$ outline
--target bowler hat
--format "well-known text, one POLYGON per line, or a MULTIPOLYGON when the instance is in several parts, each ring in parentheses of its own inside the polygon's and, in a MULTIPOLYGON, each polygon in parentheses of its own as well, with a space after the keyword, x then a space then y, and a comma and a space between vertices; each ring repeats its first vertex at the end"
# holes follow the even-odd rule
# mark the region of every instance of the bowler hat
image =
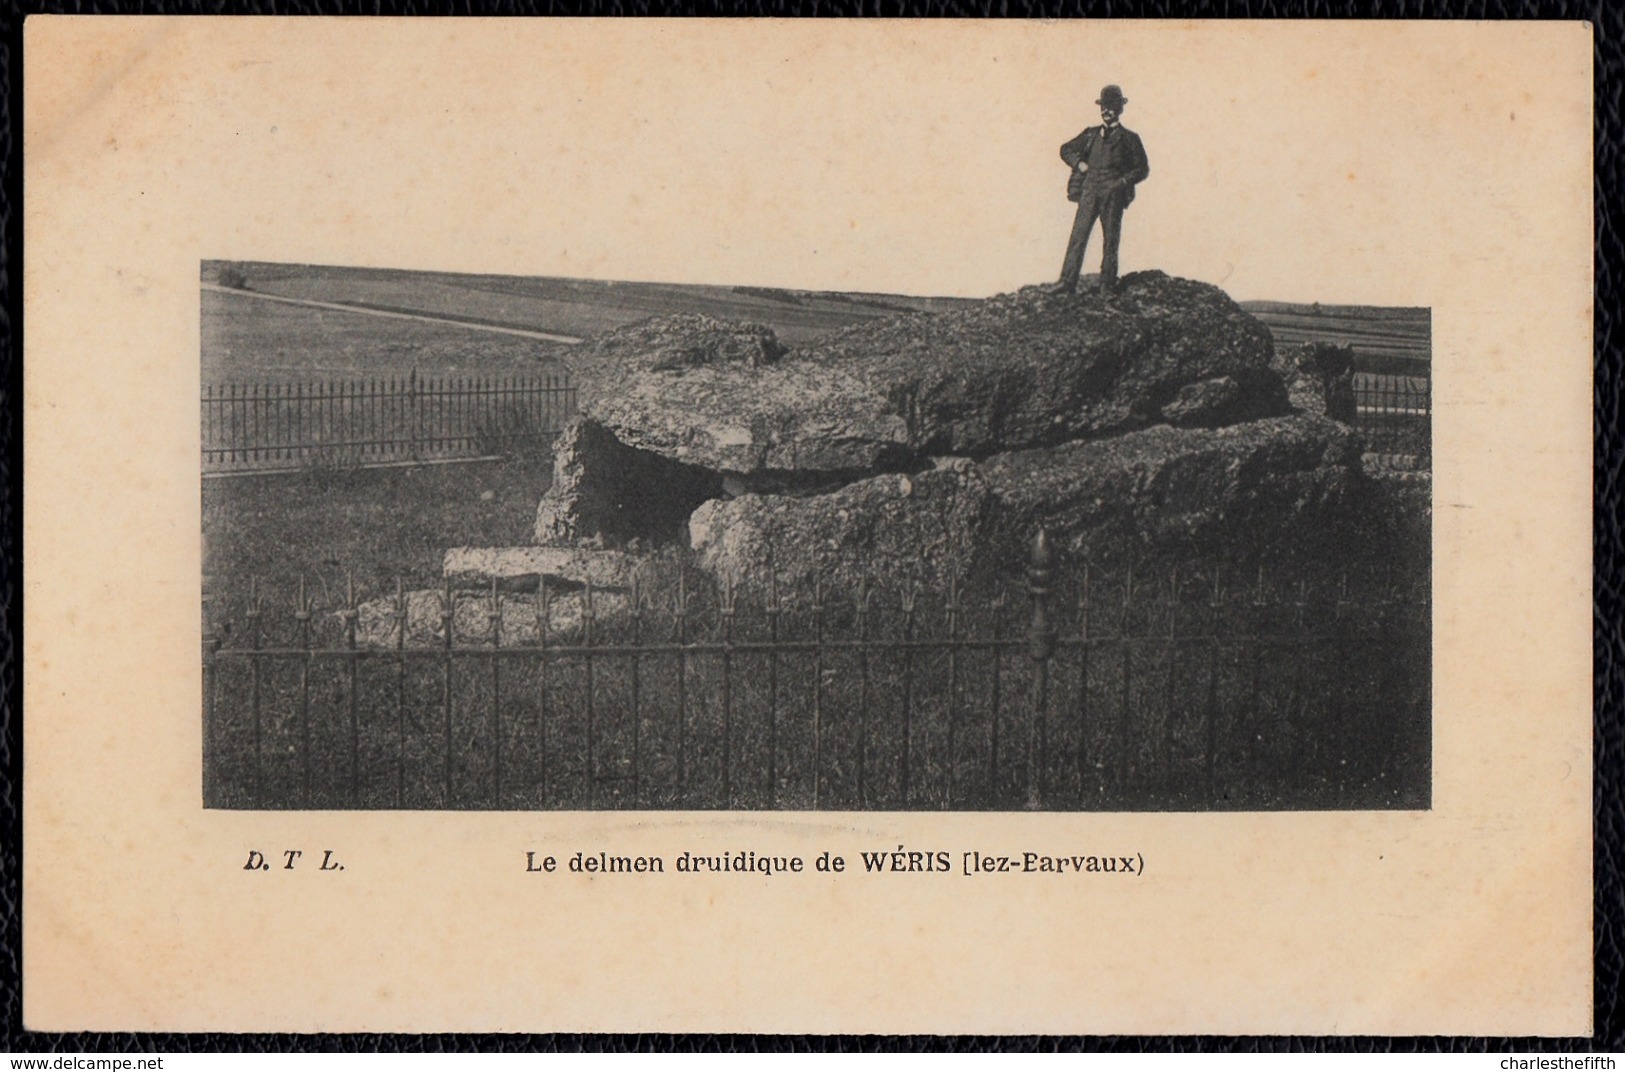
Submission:
POLYGON ((1129 102, 1120 87, 1114 84, 1105 86, 1102 90, 1099 98, 1095 103, 1100 106, 1120 109, 1129 102))

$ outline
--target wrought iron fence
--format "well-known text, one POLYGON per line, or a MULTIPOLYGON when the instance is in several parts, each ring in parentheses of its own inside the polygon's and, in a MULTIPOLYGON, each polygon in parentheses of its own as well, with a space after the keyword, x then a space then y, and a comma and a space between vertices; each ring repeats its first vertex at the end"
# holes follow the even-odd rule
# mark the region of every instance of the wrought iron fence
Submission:
POLYGON ((208 385, 201 395, 203 469, 207 473, 290 470, 312 465, 369 466, 421 460, 506 454, 522 446, 548 443, 576 409, 576 391, 563 376, 459 377, 420 377, 415 370, 409 376, 311 382, 208 385))
POLYGON ((1431 378, 1427 376, 1358 372, 1354 376, 1356 411, 1355 427, 1363 434, 1369 451, 1384 455, 1410 456, 1420 467, 1426 467, 1430 459, 1431 424, 1431 378))
POLYGON ((837 600, 821 590, 780 593, 770 579, 759 600, 679 582, 669 591, 479 591, 397 592, 364 604, 351 586, 340 606, 321 608, 302 582, 275 614, 258 591, 205 604, 203 795, 211 808, 281 808, 1006 810, 1427 807, 1429 778, 1429 614, 1415 593, 1370 576, 1293 584, 1193 568, 1107 577, 1086 571, 1057 590, 1048 546, 1039 540, 1015 598, 873 586, 837 600))

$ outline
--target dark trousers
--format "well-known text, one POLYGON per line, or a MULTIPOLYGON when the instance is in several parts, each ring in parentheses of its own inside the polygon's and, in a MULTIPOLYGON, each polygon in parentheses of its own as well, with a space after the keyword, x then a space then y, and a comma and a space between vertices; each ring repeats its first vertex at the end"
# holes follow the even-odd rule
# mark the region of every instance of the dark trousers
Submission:
POLYGON ((1079 280, 1090 235, 1096 221, 1100 221, 1104 244, 1101 271, 1102 289, 1109 289, 1115 284, 1118 272, 1118 255, 1122 217, 1126 206, 1119 191, 1095 187, 1086 182, 1079 201, 1061 272, 1060 283, 1065 289, 1074 290, 1079 280))

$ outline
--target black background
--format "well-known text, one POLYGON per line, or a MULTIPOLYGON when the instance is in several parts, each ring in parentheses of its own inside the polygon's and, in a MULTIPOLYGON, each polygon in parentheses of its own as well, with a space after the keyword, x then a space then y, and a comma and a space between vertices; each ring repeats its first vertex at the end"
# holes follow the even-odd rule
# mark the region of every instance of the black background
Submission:
MULTIPOLYGON (((928 0, 693 2, 682 4, 580 0, 327 0, 298 2, 217 0, 139 0, 69 3, 0 1, 0 69, 7 91, 0 117, 4 177, 0 216, 5 236, 0 279, 7 300, 0 316, 6 363, 0 429, 7 494, 0 498, 0 548, 8 567, 0 582, 6 644, 0 647, 0 774, 5 790, 0 800, 0 909, 0 1011, 5 1023, 0 1048, 9 1052, 438 1051, 997 1051, 1265 1051, 1439 1052, 1625 1050, 1625 1023, 1621 1003, 1625 807, 1621 789, 1625 668, 1625 543, 1620 482, 1622 460, 1620 323, 1621 208, 1622 46, 1625 42, 1625 6, 1593 3, 1419 2, 1287 3, 1205 0, 1190 3, 1054 0, 1039 2, 928 0), (1595 25, 1595 160, 1596 258, 1594 449, 1595 477, 1594 671, 1595 717, 1595 1034, 1589 1038, 1402 1038, 1043 1036, 462 1035, 68 1034, 28 1032, 21 1023, 21 667, 21 330, 21 174, 22 22, 34 13, 141 14, 540 16, 552 15, 1004 18, 1163 17, 1486 19, 1586 19, 1595 25)), ((1392 100, 1374 100, 1371 107, 1403 109, 1406 86, 1395 85, 1392 100)))

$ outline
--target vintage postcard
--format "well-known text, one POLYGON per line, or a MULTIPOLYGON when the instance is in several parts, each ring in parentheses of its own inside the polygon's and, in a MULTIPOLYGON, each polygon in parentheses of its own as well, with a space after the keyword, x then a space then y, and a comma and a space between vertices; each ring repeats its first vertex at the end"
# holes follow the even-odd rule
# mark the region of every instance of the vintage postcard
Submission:
POLYGON ((1591 28, 1578 24, 302 20, 44 17, 27 23, 25 1022, 47 1030, 1476 1034, 1586 1035, 1591 1021, 1590 642, 1591 28))

